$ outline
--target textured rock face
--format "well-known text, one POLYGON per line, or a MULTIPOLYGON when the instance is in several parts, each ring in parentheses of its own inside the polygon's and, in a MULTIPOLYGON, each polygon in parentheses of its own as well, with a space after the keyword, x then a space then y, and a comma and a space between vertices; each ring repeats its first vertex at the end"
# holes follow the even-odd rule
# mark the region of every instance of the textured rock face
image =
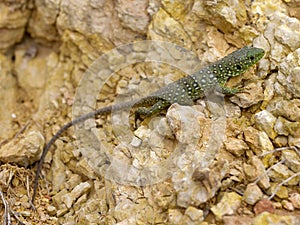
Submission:
POLYGON ((0 52, 4 51, 11 47, 15 44, 21 41, 24 35, 26 30, 26 26, 30 17, 33 6, 32 1, 25 0, 17 1, 12 1, 6 0, 8 1, 0 1, 0 30, 1 34, 0 39, 0 52))
MULTIPOLYGON (((295 212, 300 208, 299 186, 300 156, 300 42, 299 1, 246 1, 176 0, 143 0, 139 1, 123 0, 21 0, 17 1, 3 0, 0 4, 0 162, 1 189, 14 210, 20 213, 21 220, 31 224, 193 224, 219 223, 230 224, 234 221, 257 224, 269 221, 276 223, 300 224, 295 212), (80 146, 80 139, 70 129, 55 144, 56 151, 47 155, 44 167, 46 183, 42 181, 37 202, 38 216, 29 210, 27 191, 31 191, 32 171, 23 168, 34 164, 39 158, 43 146, 61 126, 73 118, 72 106, 78 96, 78 90, 87 69, 102 55, 107 55, 108 69, 113 74, 97 94, 98 101, 82 110, 108 105, 116 98, 149 93, 185 75, 181 70, 182 62, 192 71, 203 65, 213 62, 238 48, 248 44, 265 49, 266 55, 256 66, 241 76, 231 79, 227 85, 241 87, 243 91, 221 102, 222 108, 215 102, 199 100, 195 106, 185 106, 173 105, 165 115, 147 119, 133 133, 128 127, 128 115, 110 115, 84 123, 84 127, 89 129, 99 138, 101 147, 109 157, 105 158, 98 152, 80 146), (140 44, 132 45, 129 52, 111 52, 115 47, 144 39, 171 42, 186 48, 186 52, 168 48, 167 52, 153 51, 149 56, 155 62, 149 63, 137 63, 115 70, 121 65, 132 62, 132 58, 143 59, 142 54, 150 50, 140 44), (179 62, 172 67, 162 63, 159 59, 166 54, 179 62), (107 168, 119 168, 118 180, 112 180, 107 168), (187 60, 188 50, 196 55, 202 63, 187 60), (124 182, 143 184, 153 178, 160 182, 149 185, 129 185, 124 182), (285 217, 277 213, 278 209, 284 210, 285 217), (168 176, 159 180, 161 174, 168 176)), ((95 97, 91 93, 92 87, 85 92, 86 102, 95 97)))

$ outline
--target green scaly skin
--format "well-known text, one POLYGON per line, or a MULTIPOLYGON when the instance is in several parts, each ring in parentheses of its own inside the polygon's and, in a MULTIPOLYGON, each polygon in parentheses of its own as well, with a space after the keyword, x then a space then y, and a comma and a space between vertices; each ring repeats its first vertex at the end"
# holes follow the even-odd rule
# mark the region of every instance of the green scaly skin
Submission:
POLYGON ((231 77, 237 76, 245 72, 250 67, 257 63, 264 55, 264 50, 259 48, 249 47, 245 47, 236 51, 208 66, 190 75, 176 81, 162 88, 146 97, 136 100, 115 105, 104 107, 79 117, 73 120, 61 127, 48 143, 44 147, 43 152, 37 167, 34 188, 32 199, 33 204, 37 191, 39 174, 40 174, 43 162, 46 155, 52 145, 61 135, 65 131, 69 128, 88 119, 94 118, 97 115, 102 115, 110 113, 114 110, 121 110, 127 108, 136 108, 135 115, 136 119, 148 117, 153 115, 167 108, 173 103, 177 103, 181 105, 192 105, 194 101, 205 96, 205 92, 215 89, 224 94, 231 95, 237 93, 239 89, 229 88, 224 86, 227 80, 231 77))

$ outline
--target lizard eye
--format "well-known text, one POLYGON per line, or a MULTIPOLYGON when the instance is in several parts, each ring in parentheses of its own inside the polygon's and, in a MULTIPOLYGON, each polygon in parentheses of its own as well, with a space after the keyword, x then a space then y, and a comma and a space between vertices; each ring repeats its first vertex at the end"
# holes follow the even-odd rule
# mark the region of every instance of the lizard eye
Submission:
POLYGON ((252 61, 256 58, 254 56, 250 56, 250 60, 252 61))
POLYGON ((236 65, 236 69, 239 70, 241 70, 242 69, 240 65, 236 65))

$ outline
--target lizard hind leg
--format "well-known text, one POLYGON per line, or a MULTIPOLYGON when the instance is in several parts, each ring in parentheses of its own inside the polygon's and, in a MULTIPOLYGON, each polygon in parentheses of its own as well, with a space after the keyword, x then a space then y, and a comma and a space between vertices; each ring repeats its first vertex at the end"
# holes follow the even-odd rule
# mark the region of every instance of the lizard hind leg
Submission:
POLYGON ((137 121, 140 120, 140 121, 145 119, 146 118, 154 115, 165 109, 169 106, 170 106, 170 103, 164 100, 160 100, 158 101, 150 107, 140 107, 136 109, 135 114, 135 128, 137 128, 137 121))

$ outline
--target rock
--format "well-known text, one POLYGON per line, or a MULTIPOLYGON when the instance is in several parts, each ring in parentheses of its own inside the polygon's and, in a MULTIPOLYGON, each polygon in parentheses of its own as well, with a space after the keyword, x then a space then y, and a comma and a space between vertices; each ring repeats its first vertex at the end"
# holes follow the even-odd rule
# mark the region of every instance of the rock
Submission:
MULTIPOLYGON (((59 4, 59 14, 56 19, 56 26, 59 32, 62 33, 67 30, 71 30, 85 35, 81 37, 85 39, 90 39, 90 41, 97 36, 99 37, 98 41, 94 41, 94 43, 89 44, 97 44, 93 47, 95 48, 92 52, 110 48, 106 48, 113 43, 117 45, 123 43, 127 43, 136 33, 126 28, 122 27, 121 22, 118 17, 118 14, 115 12, 113 2, 85 1, 78 1, 80 0, 73 1, 65 0, 59 4), (87 18, 98 18, 92 20, 87 18), (87 24, 87 19, 89 21, 87 24)), ((87 51, 87 45, 78 45, 83 49, 87 51)), ((78 43, 81 41, 77 38, 74 43, 78 43)))
POLYGON ((28 166, 34 163, 39 160, 42 153, 43 146, 45 141, 43 136, 40 132, 36 131, 30 131, 22 135, 16 139, 14 139, 6 144, 7 145, 2 146, 0 153, 0 161, 6 163, 15 163, 21 166, 27 167, 28 166))
POLYGON ((262 82, 257 82, 255 83, 249 83, 247 86, 243 87, 243 91, 240 92, 230 98, 230 102, 231 101, 239 106, 243 108, 247 108, 256 104, 262 101, 264 98, 262 86, 262 82))
POLYGON ((268 138, 274 139, 277 135, 275 131, 274 130, 274 126, 276 121, 276 117, 274 117, 271 113, 266 110, 264 110, 255 114, 255 123, 257 127, 261 130, 266 132, 266 134, 270 137, 268 138))
POLYGON ((61 217, 68 213, 69 209, 67 208, 64 208, 57 210, 56 215, 57 217, 61 217))
POLYGON ((226 117, 229 118, 238 118, 242 116, 241 108, 234 104, 229 101, 225 100, 226 117))
POLYGON ((300 158, 298 154, 295 151, 291 150, 284 150, 286 151, 282 151, 282 157, 287 160, 284 163, 289 169, 296 173, 298 173, 300 170, 300 158))
MULTIPOLYGON (((246 225, 252 225, 252 221, 253 219, 249 216, 224 216, 223 219, 224 225, 235 225, 239 224, 246 225)), ((204 224, 207 225, 209 224, 204 224)))
MULTIPOLYGON (((277 74, 276 73, 272 73, 268 78, 267 76, 264 82, 264 100, 263 100, 261 108, 263 108, 264 109, 273 98, 275 94, 275 89, 274 85, 277 81, 276 78, 277 74)), ((266 72, 269 68, 269 65, 266 69, 265 67, 266 72)))
POLYGON ((255 184, 251 183, 249 184, 248 184, 246 189, 244 193, 243 200, 247 203, 251 205, 253 205, 259 200, 262 198, 263 194, 259 187, 255 184))
POLYGON ((289 192, 287 187, 282 185, 278 187, 278 185, 273 183, 272 183, 270 188, 267 192, 269 195, 274 194, 275 190, 276 190, 276 191, 275 195, 281 199, 287 199, 288 197, 288 192, 289 192))
MULTIPOLYGON (((282 24, 277 27, 276 27, 274 35, 275 38, 284 45, 290 46, 289 47, 293 50, 295 50, 300 47, 300 31, 299 33, 300 27, 300 21, 295 18, 290 18, 286 16, 281 14, 277 14, 275 17, 278 15, 278 17, 282 17, 286 18, 285 22, 287 23, 283 24, 282 24)), ((277 18, 280 19, 282 18, 277 18)))
POLYGON ((58 209, 64 209, 66 208, 67 210, 66 206, 62 200, 62 197, 70 193, 65 189, 62 189, 62 190, 53 196, 52 198, 54 206, 58 209))
POLYGON ((289 199, 291 202, 294 208, 299 209, 300 209, 300 194, 298 193, 292 193, 289 198, 289 199))
POLYGON ((238 157, 242 156, 245 152, 245 151, 249 149, 248 145, 242 140, 234 138, 228 138, 224 143, 226 150, 233 154, 234 156, 238 157))
POLYGON ((288 138, 284 136, 277 136, 274 140, 273 142, 276 147, 282 147, 287 146, 288 140, 288 138))
MULTIPOLYGON (((53 162, 51 166, 51 171, 52 175, 51 179, 52 183, 52 189, 53 193, 57 193, 65 183, 68 170, 67 170, 65 165, 62 161, 60 155, 61 157, 61 152, 57 151, 55 151, 53 157, 53 162)), ((62 146, 60 145, 58 141, 57 146, 62 146)))
POLYGON ((80 176, 77 174, 71 174, 71 175, 67 181, 64 186, 65 186, 66 189, 71 190, 73 189, 82 182, 82 180, 81 176, 80 176))
MULTIPOLYGON (((265 1, 263 5, 261 2, 255 2, 252 7, 253 13, 258 13, 260 15, 270 16, 274 14, 274 12, 286 12, 284 8, 282 7, 284 6, 283 2, 277 3, 271 0, 267 0, 269 1, 265 1)), ((265 19, 261 20, 264 21, 264 20, 265 19)))
POLYGON ((283 200, 282 203, 283 208, 284 208, 290 211, 294 211, 294 207, 292 203, 286 200, 283 200))
MULTIPOLYGON (((272 170, 269 171, 268 175, 272 181, 280 182, 287 179, 295 174, 294 173, 294 172, 289 169, 286 165, 280 164, 276 164, 278 165, 273 166, 272 170)), ((300 181, 300 177, 295 177, 288 182, 287 181, 287 185, 298 185, 296 184, 300 181)))
POLYGON ((81 209, 83 205, 87 202, 88 198, 88 193, 84 193, 86 194, 81 195, 76 201, 73 205, 74 210, 78 211, 79 210, 81 209))
POLYGON ((68 208, 71 208, 74 203, 79 197, 88 192, 89 192, 90 188, 91 188, 91 184, 88 182, 83 182, 78 185, 69 193, 62 196, 62 200, 68 208))
POLYGON ((144 1, 138 1, 133 3, 133 2, 126 0, 121 0, 116 2, 116 6, 115 6, 118 13, 118 17, 120 21, 124 28, 125 27, 130 29, 136 32, 143 34, 146 32, 146 28, 148 27, 150 19, 148 14, 147 11, 147 3, 144 1))
POLYGON ((287 9, 290 16, 293 17, 298 18, 296 19, 300 20, 300 4, 298 0, 292 0, 290 1, 285 1, 285 2, 287 5, 288 6, 287 9))
POLYGON ((265 168, 262 161, 256 156, 253 156, 250 161, 251 165, 244 163, 243 167, 244 171, 244 172, 248 179, 252 182, 252 181, 256 181, 256 179, 260 179, 258 180, 258 184, 263 190, 267 190, 270 186, 269 178, 267 174, 266 173, 265 168))
POLYGON ((191 49, 192 44, 191 40, 189 36, 180 24, 173 18, 162 8, 160 8, 158 12, 154 15, 152 20, 148 28, 148 35, 150 39, 154 40, 158 40, 167 41, 177 44, 186 48, 187 49, 191 49))
POLYGON ((281 135, 285 135, 286 136, 291 135, 294 137, 300 137, 300 122, 291 122, 287 120, 280 116, 277 120, 274 128, 277 133, 281 135))
POLYGON ((56 25, 57 16, 59 15, 59 2, 56 0, 43 0, 35 3, 35 7, 30 18, 28 26, 28 32, 30 33, 31 37, 33 37, 47 44, 49 42, 59 41, 59 36, 58 31, 56 25))
POLYGON ((157 205, 157 207, 163 210, 166 210, 170 208, 175 205, 176 205, 176 195, 173 188, 170 183, 158 183, 158 184, 150 186, 144 189, 144 195, 148 200, 148 202, 152 205, 157 205))
POLYGON ((238 1, 236 7, 230 7, 231 5, 230 1, 225 1, 218 4, 216 3, 218 2, 208 1, 199 1, 195 7, 194 5, 194 9, 197 16, 206 21, 210 21, 211 22, 220 30, 225 33, 231 32, 234 28, 239 27, 243 27, 246 21, 246 10, 245 5, 238 1))
POLYGON ((20 83, 19 85, 25 90, 28 94, 33 96, 41 94, 46 82, 47 78, 48 69, 47 64, 49 62, 49 58, 51 54, 51 49, 43 47, 38 46, 34 43, 29 43, 18 46, 15 52, 15 68, 16 74, 20 83), (28 52, 33 49, 39 53, 39 57, 33 56, 34 57, 28 56, 28 52))
POLYGON ((295 138, 292 136, 288 136, 288 145, 290 146, 294 146, 298 148, 300 148, 300 138, 295 138))
MULTIPOLYGON (((255 156, 281 146, 300 146, 299 126, 299 21, 287 14, 293 9, 296 17, 299 4, 295 0, 237 1, 152 0, 136 1, 131 4, 129 0, 104 1, 90 0, 86 1, 74 0, 5 0, 0 2, 0 48, 6 51, 6 56, 0 55, 1 80, 0 97, 0 119, 1 123, 0 136, 1 151, 11 142, 16 144, 16 148, 25 147, 19 141, 30 133, 42 130, 47 140, 66 122, 70 120, 75 93, 85 70, 101 55, 122 44, 145 39, 171 41, 192 50, 201 60, 201 65, 213 62, 245 44, 265 48, 266 56, 250 70, 225 84, 230 86, 245 87, 232 103, 226 96, 227 118, 221 122, 231 126, 226 130, 211 126, 217 118, 213 116, 205 101, 199 100, 197 106, 183 108, 175 107, 179 115, 155 116, 143 122, 141 127, 135 133, 128 131, 132 136, 137 133, 143 138, 124 144, 119 136, 124 127, 113 130, 105 116, 95 122, 90 120, 83 124, 101 139, 101 147, 109 156, 131 166, 129 170, 124 164, 116 164, 91 150, 74 147, 73 138, 65 138, 73 134, 72 129, 55 143, 56 152, 52 159, 51 173, 54 175, 50 189, 55 209, 45 207, 50 201, 49 195, 39 200, 38 217, 25 218, 29 224, 138 224, 199 224, 218 223, 213 213, 209 214, 208 222, 201 222, 206 211, 201 210, 203 206, 209 209, 219 199, 215 194, 228 192, 228 188, 241 190, 250 182, 255 182, 267 194, 270 183, 263 162, 268 169, 283 157, 285 169, 273 172, 274 186, 283 181, 286 176, 285 171, 289 170, 288 176, 299 171, 299 160, 295 154, 284 151, 270 153, 261 160, 255 156), (148 185, 141 187, 119 185, 123 180, 136 181, 135 185, 145 185, 144 179, 140 179, 138 172, 148 170, 147 176, 151 182, 160 181, 159 185, 148 185), (280 136, 274 136, 272 124, 268 115, 263 115, 255 121, 254 114, 259 115, 261 110, 273 115, 279 123, 280 136), (113 167, 120 173, 116 183, 110 182, 105 169, 113 167), (72 192, 87 179, 92 180, 87 191, 72 192), (32 118, 39 127, 34 129, 26 127, 28 118, 32 118), (29 40, 30 45, 23 48, 13 44, 21 41, 22 45, 29 40), (162 172, 168 176, 158 179, 157 172, 162 172), (54 212, 59 218, 54 222, 50 217, 54 212), (227 134, 227 143, 223 146, 223 134, 227 134), (209 142, 215 138, 222 141, 216 144, 209 142), (165 166, 167 162, 172 162, 172 167, 165 166), (117 141, 122 143, 115 148, 117 141), (227 159, 228 165, 222 162, 227 159), (154 171, 157 164, 159 169, 154 171)), ((96 106, 107 105, 118 94, 126 95, 125 89, 135 91, 138 86, 143 94, 183 76, 177 63, 174 67, 160 63, 159 58, 153 63, 133 64, 113 75, 101 90, 96 106)), ((237 208, 230 200, 241 202, 235 197, 230 196, 222 202, 218 214, 224 224, 246 223, 253 215, 248 207, 237 208), (225 214, 230 209, 231 218, 225 214)), ((123 63, 131 62, 131 51, 141 57, 140 53, 148 50, 137 44, 127 50, 107 58, 110 73, 123 63)), ((297 205, 297 199, 290 199, 297 186, 287 184, 280 195, 274 198, 274 204, 282 208, 281 203, 297 205)), ((199 68, 183 57, 188 51, 169 49, 172 57, 194 70, 199 68)), ((26 176, 15 175, 10 186, 17 195, 26 193, 26 189, 19 189, 20 182, 25 183, 26 176)), ((255 202, 259 195, 248 184, 246 196, 249 203, 255 202)), ((88 87, 83 96, 89 100, 93 98, 88 87)), ((29 206, 19 201, 17 206, 29 206)), ((44 145, 39 139, 35 144, 44 145)), ((273 214, 266 218, 273 221, 273 214)), ((12 200, 10 208, 15 209, 12 200)), ((34 140, 27 139, 27 144, 34 140)), ((282 213, 289 213, 285 208, 282 213)))
POLYGON ((148 205, 145 199, 140 199, 138 203, 138 204, 133 202, 128 199, 122 199, 116 203, 115 209, 113 213, 114 217, 119 221, 123 221, 124 223, 127 221, 131 221, 132 224, 137 223, 137 221, 142 224, 154 218, 156 213, 155 212, 152 207, 148 205))
POLYGON ((271 214, 267 212, 264 212, 254 218, 253 223, 253 225, 272 224, 284 224, 295 225, 299 224, 300 220, 299 216, 285 215, 281 215, 271 214))
MULTIPOLYGON (((11 129, 14 124, 14 120, 18 120, 24 116, 24 112, 19 112, 16 108, 16 103, 18 98, 17 96, 18 90, 17 79, 13 75, 12 71, 13 67, 13 64, 7 56, 0 54, 0 63, 1 71, 0 82, 1 86, 0 91, 0 117, 1 123, 0 136, 1 142, 11 138, 15 136, 15 130, 11 129)), ((28 125, 22 125, 25 127, 20 127, 21 130, 28 125)), ((2 8, 0 6, 0 12, 2 8)), ((2 4, 4 3, 0 3, 0 5, 2 4)), ((0 44, 1 46, 1 41, 0 44)))
POLYGON ((17 43, 20 42, 23 37, 29 18, 31 14, 32 3, 25 0, 9 2, 2 1, 0 4, 0 12, 1 16, 0 21, 0 29, 1 33, 0 42, 0 50, 2 53, 17 43))
MULTIPOLYGON (((174 184, 174 188, 178 194, 177 195, 177 205, 188 208, 187 207, 191 205, 198 205, 206 202, 214 196, 217 192, 221 186, 221 182, 220 182, 226 173, 226 164, 219 162, 219 164, 213 164, 208 168, 204 169, 200 168, 195 169, 190 166, 185 166, 180 168, 180 170, 175 172, 172 177, 172 180, 174 184)), ((189 157, 184 154, 181 160, 185 162, 184 165, 190 161, 189 157)), ((197 153, 195 157, 199 157, 197 153)), ((190 163, 186 165, 191 165, 190 163)))
POLYGON ((168 218, 170 223, 175 224, 180 224, 181 219, 182 221, 183 214, 179 211, 181 210, 175 209, 168 209, 168 218))
POLYGON ((48 211, 49 215, 54 216, 55 215, 57 210, 56 209, 54 206, 49 205, 47 208, 47 213, 48 211))
POLYGON ((231 215, 235 214, 239 207, 240 207, 242 198, 241 196, 233 192, 225 192, 222 198, 218 204, 211 207, 211 211, 213 212, 216 217, 217 220, 222 220, 222 217, 226 215, 231 215))
POLYGON ((300 121, 300 101, 299 99, 287 100, 279 99, 277 99, 273 101, 268 105, 266 110, 267 110, 272 114, 277 117, 282 116, 282 117, 287 119, 290 121, 295 122, 300 121), (288 109, 290 110, 285 110, 288 109))
POLYGON ((271 201, 267 199, 263 199, 259 201, 255 204, 255 205, 253 209, 256 215, 258 215, 264 212, 274 213, 275 211, 275 207, 274 209, 273 205, 271 201))
POLYGON ((192 221, 197 223, 198 224, 204 220, 203 215, 203 211, 194 207, 191 206, 187 208, 184 215, 188 216, 192 221))
POLYGON ((192 107, 186 106, 181 106, 177 104, 173 104, 169 109, 167 115, 167 120, 172 130, 175 135, 177 140, 182 143, 187 144, 197 143, 199 140, 203 132, 203 128, 205 124, 200 125, 200 120, 202 119, 203 120, 204 115, 196 110, 192 107), (191 121, 196 121, 192 123, 191 121))
POLYGON ((288 91, 292 93, 296 98, 299 98, 300 94, 299 87, 300 89, 300 84, 299 75, 298 77, 300 67, 299 66, 300 52, 300 48, 289 54, 287 56, 280 64, 280 71, 282 74, 282 78, 280 81, 288 91))
POLYGON ((186 0, 188 1, 182 0, 178 0, 172 1, 168 0, 164 0, 161 2, 165 10, 176 20, 181 20, 185 18, 190 12, 194 3, 194 1, 192 0, 186 0))
POLYGON ((267 135, 264 131, 259 131, 256 129, 252 127, 247 127, 244 131, 245 140, 246 142, 254 152, 257 155, 259 155, 263 153, 264 152, 269 151, 273 149, 273 147, 272 143, 267 135))
POLYGON ((289 131, 288 128, 287 123, 292 123, 282 117, 278 117, 278 118, 274 127, 275 131, 280 135, 284 135, 287 136, 289 135, 289 131))

